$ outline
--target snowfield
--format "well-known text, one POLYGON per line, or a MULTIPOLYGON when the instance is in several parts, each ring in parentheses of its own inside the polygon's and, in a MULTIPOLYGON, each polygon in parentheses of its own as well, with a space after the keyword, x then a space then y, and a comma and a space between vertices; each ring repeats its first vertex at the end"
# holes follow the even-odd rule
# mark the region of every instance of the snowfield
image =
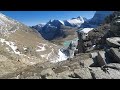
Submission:
POLYGON ((80 31, 82 33, 87 33, 95 28, 85 28, 80 31))
POLYGON ((83 22, 84 24, 84 20, 83 17, 79 16, 80 17, 70 19, 65 21, 66 22, 73 26, 76 25, 74 26, 80 27, 83 22))

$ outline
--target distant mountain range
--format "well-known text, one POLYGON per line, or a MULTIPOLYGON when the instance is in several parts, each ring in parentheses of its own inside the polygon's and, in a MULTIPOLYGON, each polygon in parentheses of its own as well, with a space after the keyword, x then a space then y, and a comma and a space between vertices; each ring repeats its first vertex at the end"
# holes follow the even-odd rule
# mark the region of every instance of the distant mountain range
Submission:
POLYGON ((43 25, 44 24, 39 24, 35 26, 32 26, 32 28, 36 29, 43 37, 44 39, 48 40, 52 40, 58 37, 63 37, 65 35, 65 31, 62 29, 61 31, 61 26, 67 27, 66 26, 74 28, 94 28, 98 26, 104 21, 105 17, 113 13, 111 12, 113 11, 96 11, 95 16, 94 14, 93 18, 89 19, 89 20, 83 17, 79 16, 76 18, 72 18, 68 20, 62 20, 64 21, 60 20, 51 20, 45 24, 43 25))
POLYGON ((70 19, 68 20, 62 20, 64 21, 60 20, 51 20, 44 25, 43 24, 39 24, 35 26, 30 27, 33 28, 37 30, 43 37, 44 39, 48 40, 52 40, 58 37, 62 37, 66 36, 66 31, 65 31, 67 28, 69 30, 71 28, 75 28, 76 26, 76 28, 80 27, 82 23, 84 23, 87 19, 86 18, 82 18, 80 15, 79 17, 70 19), (62 28, 65 28, 65 30, 64 29, 62 28))

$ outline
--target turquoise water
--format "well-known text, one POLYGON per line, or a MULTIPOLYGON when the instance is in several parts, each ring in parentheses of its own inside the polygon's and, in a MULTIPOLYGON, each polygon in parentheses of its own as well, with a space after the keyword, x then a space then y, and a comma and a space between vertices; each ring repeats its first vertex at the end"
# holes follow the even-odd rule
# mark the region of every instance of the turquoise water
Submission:
POLYGON ((73 41, 77 42, 78 40, 78 38, 75 38, 75 39, 67 41, 66 41, 63 43, 64 47, 68 47, 71 41, 73 41))

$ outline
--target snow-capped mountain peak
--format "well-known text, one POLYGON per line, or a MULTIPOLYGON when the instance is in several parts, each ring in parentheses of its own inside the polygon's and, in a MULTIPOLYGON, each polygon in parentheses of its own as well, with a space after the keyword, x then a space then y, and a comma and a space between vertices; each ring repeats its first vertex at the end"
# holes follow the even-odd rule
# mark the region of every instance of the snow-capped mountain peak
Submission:
POLYGON ((77 27, 75 26, 80 27, 83 22, 84 24, 84 18, 80 16, 76 17, 78 18, 74 18, 67 20, 64 21, 64 22, 66 26, 70 26, 77 27))
POLYGON ((54 20, 50 20, 47 24, 56 25, 54 26, 64 25, 64 22, 62 20, 58 20, 52 19, 54 20))

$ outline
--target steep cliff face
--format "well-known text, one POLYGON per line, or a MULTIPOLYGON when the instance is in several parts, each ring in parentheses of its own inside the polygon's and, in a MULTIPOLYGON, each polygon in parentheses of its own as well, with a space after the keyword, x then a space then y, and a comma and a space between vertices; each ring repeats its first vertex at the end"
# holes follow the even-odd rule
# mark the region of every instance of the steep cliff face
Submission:
POLYGON ((104 21, 105 17, 106 17, 111 14, 112 14, 112 11, 96 11, 95 15, 93 17, 90 21, 90 23, 95 25, 99 25, 104 21))
POLYGON ((65 33, 60 29, 63 24, 64 26, 64 22, 60 20, 50 20, 42 29, 40 32, 40 33, 44 39, 49 40, 51 40, 61 36, 65 33))
POLYGON ((86 28, 95 28, 104 22, 105 18, 114 12, 112 11, 96 11, 95 15, 92 17, 94 18, 92 18, 88 21, 84 22, 81 26, 81 27, 86 28))

